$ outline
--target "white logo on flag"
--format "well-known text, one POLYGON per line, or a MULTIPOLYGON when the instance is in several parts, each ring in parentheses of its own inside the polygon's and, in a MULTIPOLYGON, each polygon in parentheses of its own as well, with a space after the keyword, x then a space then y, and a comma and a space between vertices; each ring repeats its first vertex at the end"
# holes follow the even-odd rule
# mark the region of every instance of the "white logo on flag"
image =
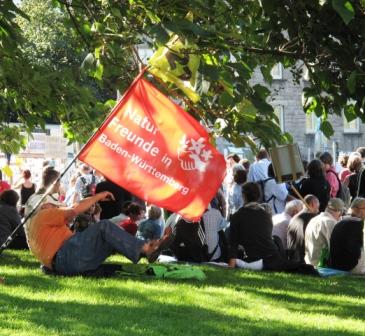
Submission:
POLYGON ((191 139, 187 139, 185 134, 180 141, 180 146, 178 150, 178 158, 180 162, 182 170, 197 170, 201 172, 205 172, 207 166, 211 158, 213 157, 210 149, 206 149, 206 145, 205 143, 206 139, 201 137, 197 140, 191 139))

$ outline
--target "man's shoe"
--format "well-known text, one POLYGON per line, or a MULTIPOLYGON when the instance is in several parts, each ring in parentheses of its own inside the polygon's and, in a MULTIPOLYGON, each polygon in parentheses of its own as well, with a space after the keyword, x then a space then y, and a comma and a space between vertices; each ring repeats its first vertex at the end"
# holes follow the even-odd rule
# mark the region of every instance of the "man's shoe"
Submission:
POLYGON ((151 263, 155 262, 162 251, 166 249, 173 243, 175 236, 171 234, 170 235, 166 235, 160 239, 154 242, 151 242, 151 251, 146 253, 146 256, 149 263, 151 263))

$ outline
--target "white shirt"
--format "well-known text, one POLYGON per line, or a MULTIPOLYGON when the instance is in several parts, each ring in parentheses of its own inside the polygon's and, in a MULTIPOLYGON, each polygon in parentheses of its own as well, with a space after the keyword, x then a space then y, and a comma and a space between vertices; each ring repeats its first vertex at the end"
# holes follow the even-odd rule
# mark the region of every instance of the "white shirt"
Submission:
POLYGON ((208 253, 212 253, 217 246, 217 248, 213 255, 212 254, 211 260, 218 259, 221 255, 221 250, 218 244, 219 240, 218 232, 226 227, 228 223, 223 217, 219 210, 212 208, 203 214, 204 227, 205 231, 205 235, 206 243, 208 247, 208 253))
POLYGON ((278 214, 284 211, 287 197, 288 195, 288 191, 286 187, 285 183, 279 183, 281 184, 276 183, 275 179, 271 179, 267 181, 266 181, 264 186, 264 190, 265 202, 266 202, 271 206, 273 213, 274 214, 278 214))
POLYGON ((274 215, 272 218, 273 224, 273 229, 272 233, 273 237, 274 235, 278 236, 281 240, 285 248, 287 245, 287 236, 288 226, 290 221, 292 217, 283 211, 282 213, 274 215))
POLYGON ((306 228, 305 235, 305 262, 314 266, 317 266, 320 260, 321 252, 323 248, 327 248, 329 251, 330 245, 330 238, 334 227, 337 223, 337 221, 330 213, 326 212, 322 212, 310 220, 306 228))
POLYGON ((249 182, 256 182, 260 180, 264 180, 264 179, 268 178, 268 166, 269 166, 271 162, 267 159, 266 158, 256 162, 251 165, 250 166, 247 178, 248 183, 249 182))

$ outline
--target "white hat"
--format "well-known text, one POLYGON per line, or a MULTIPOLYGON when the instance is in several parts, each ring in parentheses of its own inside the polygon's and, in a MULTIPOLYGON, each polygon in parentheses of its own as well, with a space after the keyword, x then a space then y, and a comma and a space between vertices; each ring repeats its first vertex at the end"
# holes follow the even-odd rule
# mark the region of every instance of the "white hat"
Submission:
MULTIPOLYGON (((44 195, 45 194, 33 194, 28 200, 25 205, 25 209, 24 214, 26 216, 30 213, 44 195)), ((51 195, 47 195, 43 200, 36 210, 37 211, 39 210, 41 205, 49 203, 60 207, 65 207, 67 206, 63 203, 58 201, 58 194, 55 194, 51 195)))

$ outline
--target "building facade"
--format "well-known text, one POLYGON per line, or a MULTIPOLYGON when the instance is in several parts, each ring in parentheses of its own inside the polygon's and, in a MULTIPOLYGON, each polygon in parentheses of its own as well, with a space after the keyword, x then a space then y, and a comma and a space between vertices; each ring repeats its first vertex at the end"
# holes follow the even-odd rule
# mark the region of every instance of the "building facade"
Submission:
MULTIPOLYGON (((277 64, 272 71, 273 81, 270 87, 272 94, 270 102, 273 106, 280 122, 280 126, 282 130, 291 134, 294 140, 298 144, 303 159, 312 159, 317 151, 330 151, 336 158, 340 152, 349 152, 354 151, 357 147, 365 145, 364 140, 364 125, 359 118, 351 122, 347 122, 344 116, 330 115, 329 120, 334 130, 333 136, 328 140, 319 130, 319 120, 314 113, 308 115, 304 113, 302 103, 303 89, 310 84, 305 77, 301 79, 299 84, 294 83, 292 75, 290 71, 283 68, 281 64, 277 64)), ((263 80, 262 73, 256 72, 252 81, 262 84, 263 80)))

